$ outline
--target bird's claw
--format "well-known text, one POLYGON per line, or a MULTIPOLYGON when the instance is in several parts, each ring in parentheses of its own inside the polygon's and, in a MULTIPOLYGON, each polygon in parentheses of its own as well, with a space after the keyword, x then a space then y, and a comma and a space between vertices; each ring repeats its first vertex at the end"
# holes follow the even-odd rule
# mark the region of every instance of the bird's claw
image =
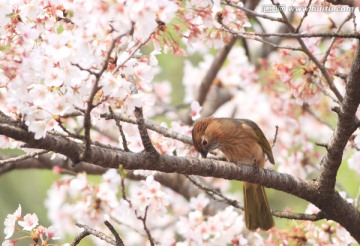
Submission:
POLYGON ((257 174, 259 171, 259 167, 258 163, 260 162, 256 161, 258 160, 254 158, 253 160, 253 164, 255 168, 257 174))

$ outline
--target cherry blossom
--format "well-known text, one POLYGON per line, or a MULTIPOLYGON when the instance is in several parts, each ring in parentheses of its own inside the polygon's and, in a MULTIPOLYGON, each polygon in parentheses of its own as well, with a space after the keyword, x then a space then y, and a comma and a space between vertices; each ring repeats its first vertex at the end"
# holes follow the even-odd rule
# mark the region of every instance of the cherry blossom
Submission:
POLYGON ((192 119, 192 120, 196 120, 200 118, 200 111, 202 107, 200 106, 199 102, 195 101, 194 100, 191 104, 191 110, 190 115, 192 119))
POLYGON ((30 231, 38 225, 38 218, 36 214, 26 214, 23 219, 22 221, 18 221, 18 224, 23 227, 23 230, 30 231))
POLYGON ((5 239, 9 239, 13 234, 15 230, 15 225, 17 220, 18 221, 21 217, 21 205, 19 205, 17 210, 12 214, 7 215, 7 216, 4 222, 5 228, 4 226, 5 239))

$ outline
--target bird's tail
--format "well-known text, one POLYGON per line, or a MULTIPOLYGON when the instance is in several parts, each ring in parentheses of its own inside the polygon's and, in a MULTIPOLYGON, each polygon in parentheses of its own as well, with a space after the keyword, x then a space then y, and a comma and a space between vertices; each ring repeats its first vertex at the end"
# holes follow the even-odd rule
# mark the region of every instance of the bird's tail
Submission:
POLYGON ((265 188, 259 185, 244 182, 243 186, 244 194, 245 223, 247 228, 250 230, 255 230, 259 228, 263 230, 268 230, 274 226, 274 221, 270 209, 266 194, 264 189, 265 188))

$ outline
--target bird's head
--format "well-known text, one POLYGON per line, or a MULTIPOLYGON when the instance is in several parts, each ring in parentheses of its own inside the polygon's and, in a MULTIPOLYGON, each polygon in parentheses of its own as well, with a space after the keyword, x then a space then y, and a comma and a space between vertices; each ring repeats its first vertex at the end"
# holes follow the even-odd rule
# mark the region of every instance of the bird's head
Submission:
POLYGON ((194 125, 192 132, 192 138, 194 146, 197 150, 201 154, 203 158, 206 158, 208 153, 213 150, 219 147, 219 143, 216 139, 214 134, 209 134, 209 129, 208 127, 214 123, 214 119, 212 118, 204 118, 202 119, 197 121, 194 125))

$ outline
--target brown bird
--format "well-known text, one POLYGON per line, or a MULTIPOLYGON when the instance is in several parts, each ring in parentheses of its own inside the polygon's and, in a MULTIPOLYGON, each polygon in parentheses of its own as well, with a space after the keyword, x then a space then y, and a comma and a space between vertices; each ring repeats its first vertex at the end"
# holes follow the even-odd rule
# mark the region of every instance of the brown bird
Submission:
MULTIPOLYGON (((221 150, 228 160, 240 164, 253 164, 263 168, 265 164, 265 154, 273 165, 274 160, 270 144, 261 130, 256 123, 250 120, 246 119, 216 118, 209 117, 198 120, 194 125, 192 132, 192 137, 195 148, 200 152, 204 159, 209 152, 215 149, 221 150)), ((245 221, 246 227, 250 230, 255 230, 259 228, 267 230, 274 226, 274 222, 264 188, 261 185, 244 182, 243 186, 244 194, 244 205, 245 221)))

